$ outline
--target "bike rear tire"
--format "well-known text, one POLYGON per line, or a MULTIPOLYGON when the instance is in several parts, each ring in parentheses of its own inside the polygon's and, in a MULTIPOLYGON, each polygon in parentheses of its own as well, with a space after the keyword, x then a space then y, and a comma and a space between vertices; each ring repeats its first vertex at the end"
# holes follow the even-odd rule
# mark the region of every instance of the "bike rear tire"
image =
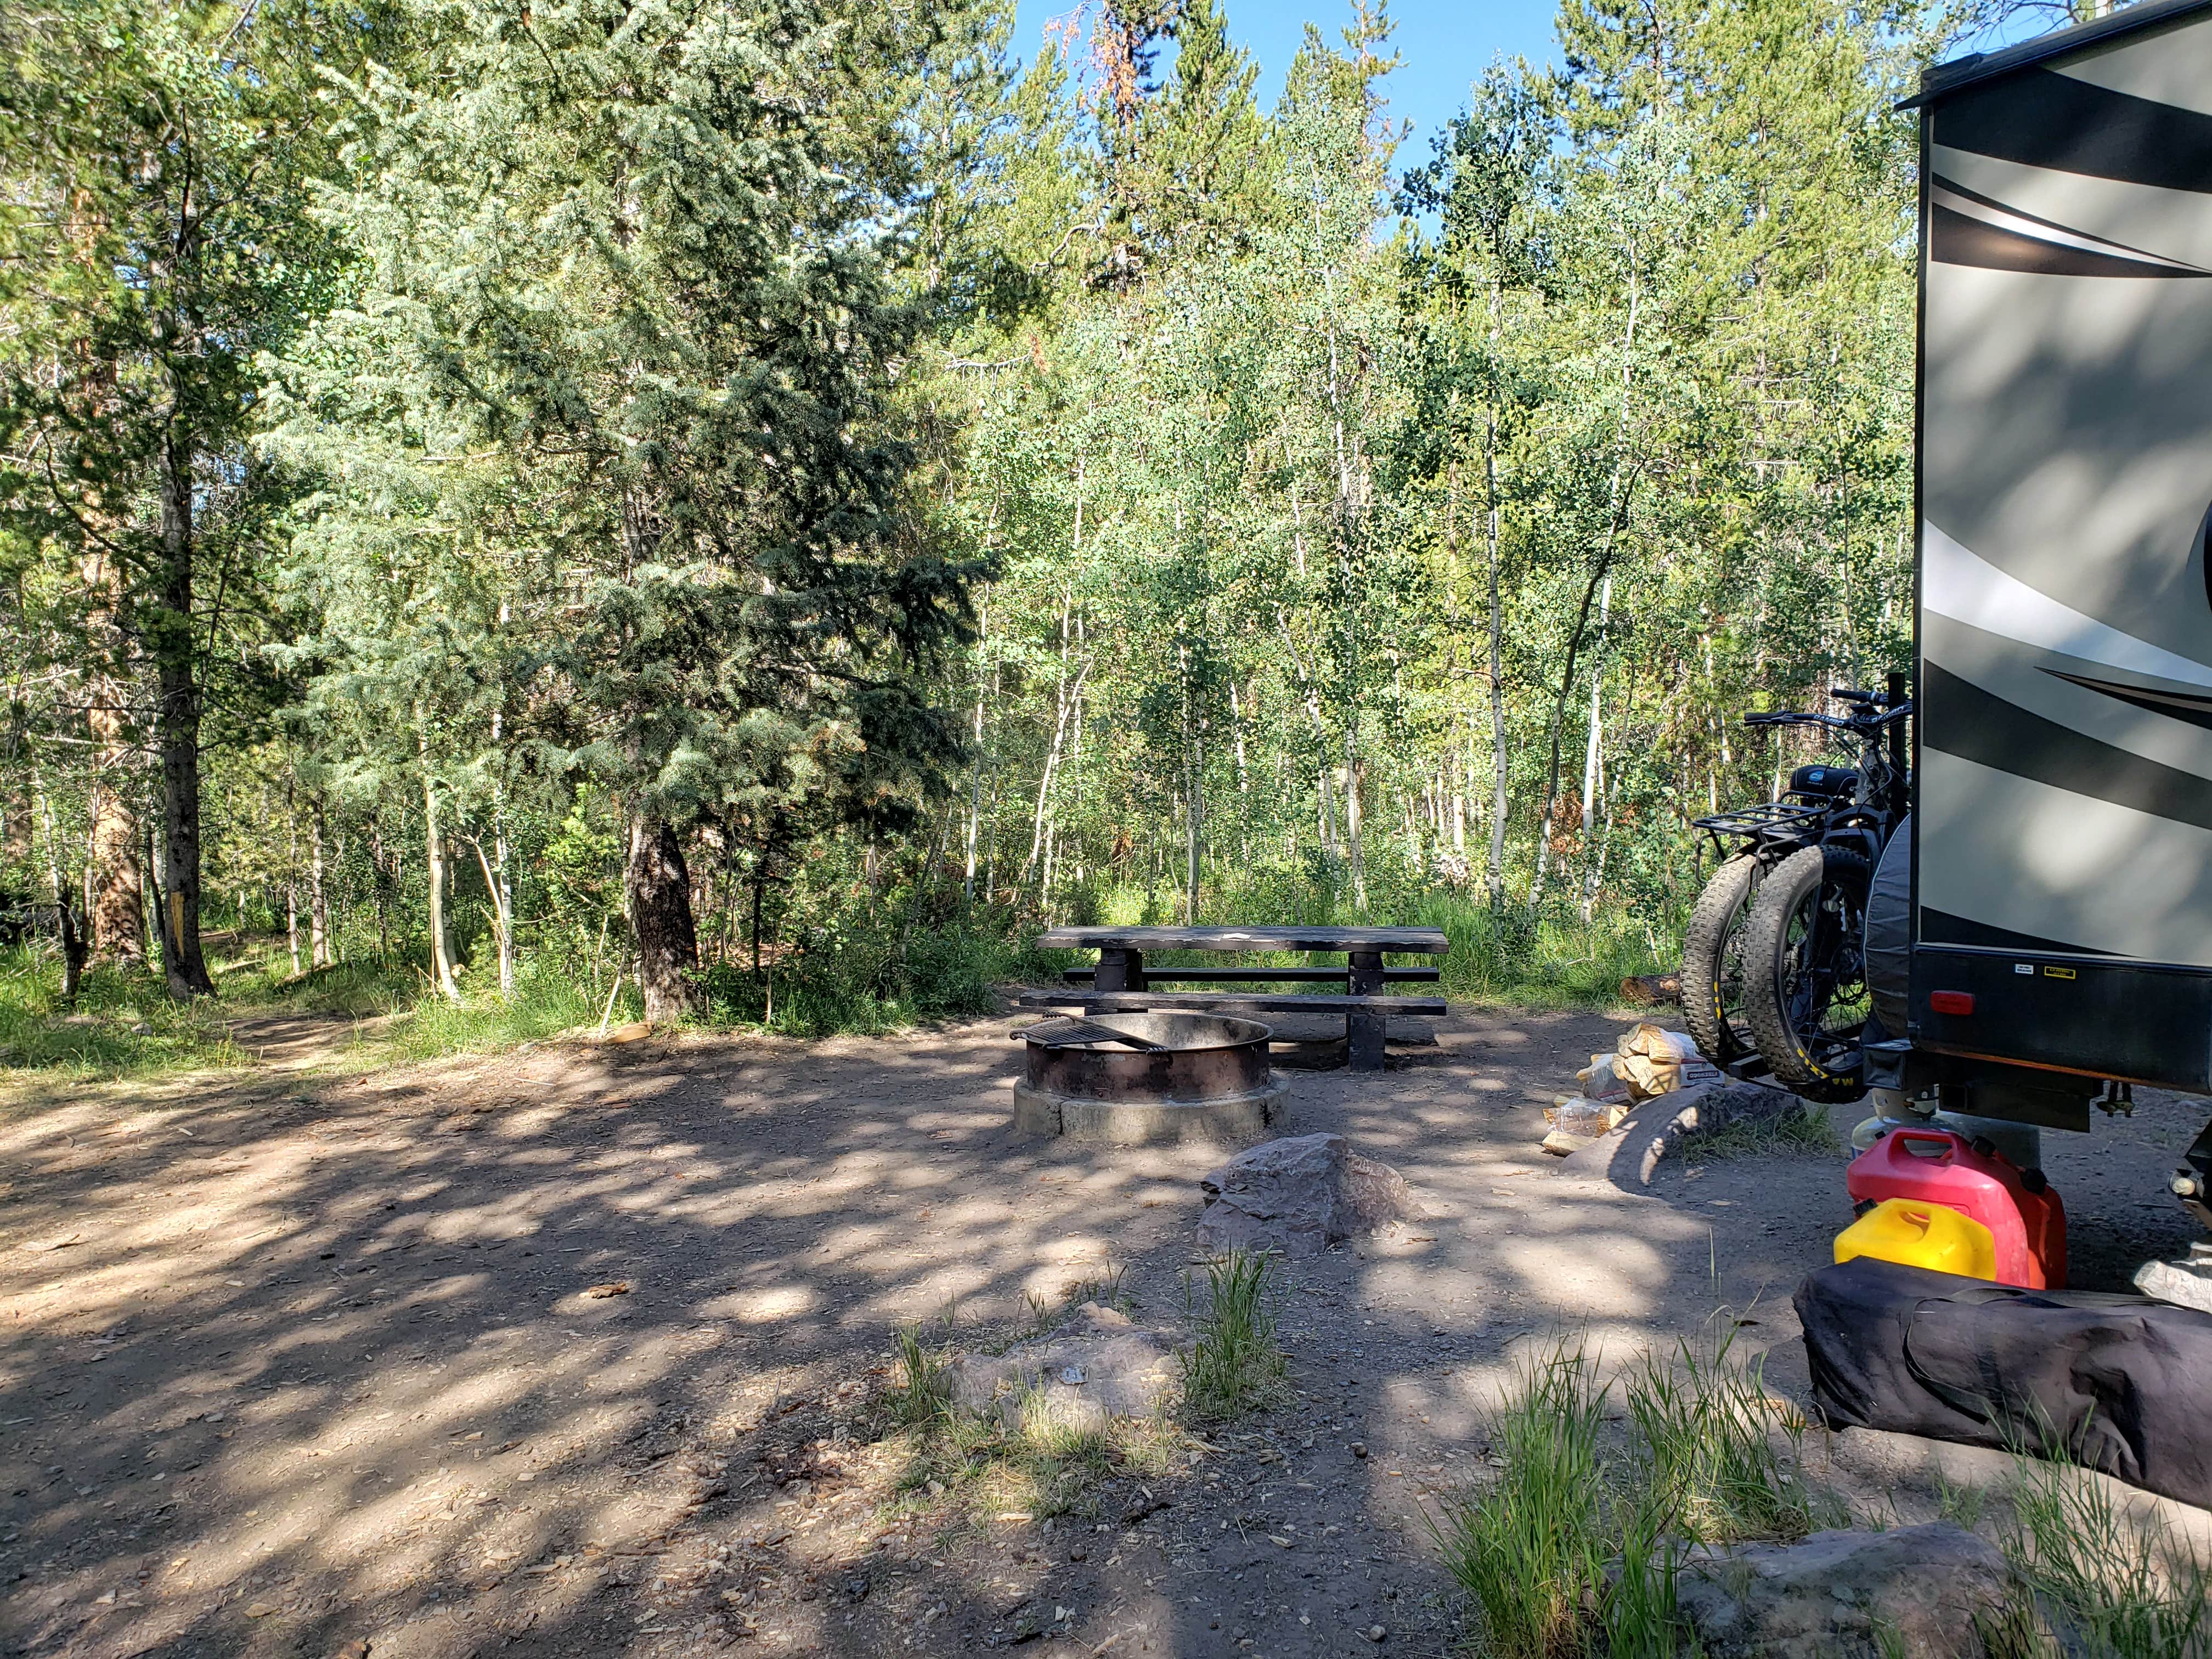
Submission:
POLYGON ((1841 849, 1810 847, 1793 854, 1765 873, 1751 908, 1744 937, 1745 1014, 1756 1048, 1777 1079, 1793 1086, 1832 1093, 1855 1088, 1863 1067, 1849 1009, 1866 1000, 1863 951, 1864 917, 1872 872, 1865 857, 1841 849), (1826 962, 1801 961, 1814 909, 1829 910, 1826 962), (1830 1024, 1839 1005, 1847 1012, 1843 1024, 1830 1024))
POLYGON ((1759 873, 1757 856, 1746 852, 1724 860, 1717 868, 1697 903, 1685 933, 1680 981, 1684 1027, 1705 1058, 1723 1066, 1751 1054, 1753 1037, 1742 1016, 1744 929, 1759 873))

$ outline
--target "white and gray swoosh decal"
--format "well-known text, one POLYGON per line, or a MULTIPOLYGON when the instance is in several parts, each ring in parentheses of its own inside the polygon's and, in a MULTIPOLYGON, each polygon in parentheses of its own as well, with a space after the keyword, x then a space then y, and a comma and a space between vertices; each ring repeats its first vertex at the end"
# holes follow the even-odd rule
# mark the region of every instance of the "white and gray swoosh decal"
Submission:
POLYGON ((2045 594, 1985 562, 1929 521, 1923 520, 1922 602, 1928 611, 2014 641, 2114 669, 2188 685, 2212 688, 2212 667, 2118 630, 2045 594))
POLYGON ((2176 275, 2203 276, 2208 273, 2195 265, 2098 237, 2019 210, 1945 178, 1936 177, 1930 180, 1929 198, 1932 205, 2007 236, 2044 246, 2176 275))

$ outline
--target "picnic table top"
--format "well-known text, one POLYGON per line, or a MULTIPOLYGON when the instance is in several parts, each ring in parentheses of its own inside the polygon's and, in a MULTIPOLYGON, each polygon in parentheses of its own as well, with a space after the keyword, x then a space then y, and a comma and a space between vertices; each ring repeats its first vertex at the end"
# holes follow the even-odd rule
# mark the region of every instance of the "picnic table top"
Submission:
POLYGON ((1038 948, 1058 949, 1111 948, 1144 950, 1183 949, 1225 951, 1357 951, 1445 954, 1449 949, 1446 934, 1440 928, 1419 927, 1054 927, 1038 936, 1038 948))

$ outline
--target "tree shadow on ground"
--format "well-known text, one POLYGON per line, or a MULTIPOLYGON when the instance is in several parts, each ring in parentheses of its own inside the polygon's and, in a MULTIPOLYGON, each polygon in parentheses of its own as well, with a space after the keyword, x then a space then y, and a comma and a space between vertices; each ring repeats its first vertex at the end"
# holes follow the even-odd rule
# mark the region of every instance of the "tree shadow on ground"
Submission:
POLYGON ((1280 1413, 1224 1431, 1145 1508, 1109 1483, 1090 1515, 1005 1522, 889 1503, 900 1446, 879 1439, 893 1328, 942 1315, 1004 1327, 1113 1264, 1149 1318, 1175 1316, 1206 1148, 1098 1149, 1015 1139, 1005 1097, 1015 1062, 1002 1018, 908 1039, 802 1043, 703 1040, 459 1060, 293 1086, 285 1096, 210 1080, 150 1107, 58 1105, 0 1128, 10 1169, 0 1364, 5 1639, 24 1654, 317 1654, 369 1638, 378 1656, 691 1651, 748 1640, 775 1650, 969 1652, 1036 1637, 1029 1652, 1096 1652, 1341 1654, 1370 1627, 1449 1638, 1449 1589, 1420 1547, 1420 1505, 1464 1483, 1516 1348, 1568 1322, 1626 1354, 1693 1327, 1716 1294, 1802 1271, 1802 1249, 1736 1251, 1716 1283, 1706 1213, 1558 1182, 1533 1152, 1531 1111, 1560 1065, 1613 1028, 1589 1016, 1455 1019, 1441 1051, 1401 1072, 1298 1075, 1282 1130, 1338 1128, 1414 1179, 1430 1218, 1290 1271, 1284 1307, 1298 1394, 1280 1413))

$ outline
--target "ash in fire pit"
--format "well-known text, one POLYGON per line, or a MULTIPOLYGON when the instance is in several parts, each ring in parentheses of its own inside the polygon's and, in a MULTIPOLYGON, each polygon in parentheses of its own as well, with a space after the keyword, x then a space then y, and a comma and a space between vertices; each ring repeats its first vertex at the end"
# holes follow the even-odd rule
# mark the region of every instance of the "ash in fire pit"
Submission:
POLYGON ((1024 1132, 1119 1144, 1185 1139, 1243 1139, 1265 1133, 1285 1085, 1274 1078, 1268 1064, 1269 1027, 1251 1020, 1181 1012, 1121 1012, 1090 1019, 1054 1018, 1016 1032, 1026 1043, 1026 1075, 1014 1084, 1016 1126, 1024 1132))

